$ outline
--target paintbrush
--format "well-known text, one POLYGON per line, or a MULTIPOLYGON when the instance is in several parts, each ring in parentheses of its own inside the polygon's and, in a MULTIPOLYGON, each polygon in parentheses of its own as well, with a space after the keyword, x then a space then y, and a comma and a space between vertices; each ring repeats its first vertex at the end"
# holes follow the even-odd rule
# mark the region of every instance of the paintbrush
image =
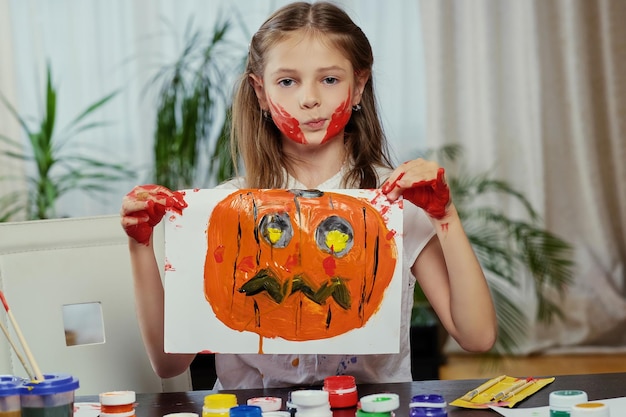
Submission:
MULTIPOLYGON (((34 372, 34 381, 43 381, 44 379, 43 375, 40 370, 24 338, 20 328, 17 323, 14 317, 6 299, 2 291, 0 291, 0 299, 4 307, 8 317, 20 342, 28 360, 34 372)), ((19 358, 19 354, 15 347, 13 343, 11 344, 19 358)), ((8 335, 8 331, 4 333, 8 335)))

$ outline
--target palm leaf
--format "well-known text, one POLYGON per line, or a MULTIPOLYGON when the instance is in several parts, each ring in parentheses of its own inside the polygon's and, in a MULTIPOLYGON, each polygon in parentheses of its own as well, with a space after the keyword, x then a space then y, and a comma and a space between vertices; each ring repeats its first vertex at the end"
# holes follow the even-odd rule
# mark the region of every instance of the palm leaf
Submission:
MULTIPOLYGON (((459 214, 469 239, 490 283, 498 318, 499 336, 493 351, 511 353, 524 341, 528 324, 525 312, 513 303, 502 288, 519 287, 527 276, 532 277, 538 304, 536 319, 545 324, 562 315, 559 305, 546 295, 554 293, 562 295, 572 281, 572 246, 543 227, 540 217, 527 198, 505 181, 491 178, 487 172, 473 175, 462 173, 446 176, 459 214), (496 207, 482 204, 488 195, 504 196, 513 199, 523 208, 528 220, 524 221, 510 218, 496 207)), ((420 155, 427 158, 434 156, 454 163, 462 154, 461 145, 449 145, 436 150, 426 150, 420 155)))
MULTIPOLYGON (((66 126, 62 135, 55 134, 57 107, 57 91, 53 84, 50 64, 46 71, 46 84, 44 109, 39 121, 35 123, 37 129, 31 129, 28 123, 1 94, 0 97, 5 106, 20 124, 28 139, 29 150, 24 152, 4 150, 2 154, 11 158, 35 164, 36 174, 26 178, 28 190, 25 204, 15 204, 4 197, 0 200, 0 220, 5 221, 9 220, 21 211, 25 211, 28 219, 39 219, 55 217, 55 208, 58 198, 70 191, 83 189, 93 191, 109 190, 113 182, 128 179, 134 174, 122 164, 111 163, 105 160, 80 156, 73 147, 68 146, 79 133, 90 131, 105 126, 104 122, 90 122, 86 120, 116 95, 116 91, 92 103, 66 126)), ((16 140, 1 136, 2 141, 18 148, 22 148, 16 140)), ((5 176, 1 180, 8 180, 5 176)))

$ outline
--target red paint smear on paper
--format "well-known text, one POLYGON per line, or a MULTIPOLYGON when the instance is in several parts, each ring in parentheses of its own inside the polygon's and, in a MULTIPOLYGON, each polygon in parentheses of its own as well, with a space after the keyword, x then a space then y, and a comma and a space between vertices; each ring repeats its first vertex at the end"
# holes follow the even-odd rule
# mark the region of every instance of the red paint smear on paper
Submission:
POLYGON ((247 272, 253 272, 255 269, 255 264, 254 260, 252 256, 246 256, 239 262, 238 263, 237 268, 242 271, 247 272))
POLYGON ((298 262, 298 256, 297 254, 293 254, 288 257, 284 265, 285 270, 287 271, 291 271, 292 267, 297 266, 298 262))
POLYGON ((226 248, 222 245, 219 245, 215 250, 213 254, 214 258, 217 263, 222 263, 223 261, 223 257, 225 249, 226 248))
POLYGON ((166 262, 164 266, 165 271, 176 271, 176 270, 172 265, 171 263, 167 262, 166 262))
POLYGON ((386 238, 388 240, 389 240, 393 239, 396 234, 396 232, 395 230, 391 230, 387 233, 386 238))
POLYGON ((335 259, 333 256, 329 256, 323 260, 322 264, 325 271, 328 276, 333 276, 336 268, 336 264, 335 259))

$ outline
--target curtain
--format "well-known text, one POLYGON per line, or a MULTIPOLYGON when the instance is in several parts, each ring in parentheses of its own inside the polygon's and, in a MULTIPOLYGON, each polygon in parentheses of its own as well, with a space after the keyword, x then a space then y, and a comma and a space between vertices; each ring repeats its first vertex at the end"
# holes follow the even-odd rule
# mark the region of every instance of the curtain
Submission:
MULTIPOLYGON (((217 19, 226 18, 231 21, 230 39, 244 57, 250 37, 273 10, 289 2, 285 0, 260 1, 146 0, 54 0, 0 0, 0 24, 0 45, 2 52, 0 63, 0 92, 10 92, 9 98, 21 114, 35 120, 41 114, 46 64, 51 64, 53 80, 58 90, 57 132, 64 128, 71 120, 95 101, 114 91, 119 91, 113 100, 94 113, 93 121, 106 121, 108 126, 80 133, 71 142, 88 156, 106 156, 107 160, 123 163, 136 172, 136 177, 113 185, 113 190, 96 198, 77 192, 70 192, 59 200, 57 210, 60 217, 88 216, 118 213, 122 198, 134 185, 151 181, 153 135, 158 87, 150 82, 158 70, 173 62, 181 51, 189 28, 201 29, 208 35, 217 19)), ((375 0, 344 0, 339 2, 369 37, 375 52, 374 76, 383 121, 395 155, 414 155, 422 148, 425 127, 422 60, 421 49, 421 33, 418 20, 418 4, 411 0, 397 0, 391 8, 375 0)), ((5 129, 5 121, 12 119, 0 105, 0 129, 5 129)), ((20 139, 20 128, 14 125, 8 135, 20 139)), ((21 169, 32 175, 32 167, 21 165, 21 169)), ((6 184, 0 184, 0 197, 5 190, 6 184)))
MULTIPOLYGON (((6 178, 6 180, 0 181, 0 196, 8 196, 16 192, 26 193, 26 186, 24 178, 22 174, 23 170, 23 164, 18 160, 4 156, 0 152, 0 178, 6 178)), ((0 57, 12 57, 14 52, 11 42, 11 31, 10 6, 8 2, 4 1, 0 1, 0 57)), ((15 78, 14 69, 9 59, 0 59, 0 94, 10 103, 15 103, 16 92, 15 89, 15 78)), ((0 103, 0 137, 12 138, 17 139, 19 136, 19 123, 4 109, 4 105, 0 103)), ((0 140, 0 151, 4 151, 15 150, 8 145, 6 141, 0 140)), ((16 220, 23 220, 25 213, 19 213, 13 218, 16 220)))
MULTIPOLYGON (((585 350, 626 348, 626 276, 626 117, 626 2, 619 0, 535 0, 512 2, 493 0, 420 0, 424 41, 427 94, 427 142, 434 147, 449 143, 461 143, 465 150, 464 161, 470 171, 483 172, 487 167, 493 177, 503 179, 525 194, 542 215, 545 227, 574 245, 574 282, 559 302, 565 316, 549 325, 532 319, 532 337, 519 352, 585 350)), ((523 309, 534 312, 534 287, 526 280, 512 297, 523 309)), ((511 216, 519 215, 520 210, 499 201, 511 216)))

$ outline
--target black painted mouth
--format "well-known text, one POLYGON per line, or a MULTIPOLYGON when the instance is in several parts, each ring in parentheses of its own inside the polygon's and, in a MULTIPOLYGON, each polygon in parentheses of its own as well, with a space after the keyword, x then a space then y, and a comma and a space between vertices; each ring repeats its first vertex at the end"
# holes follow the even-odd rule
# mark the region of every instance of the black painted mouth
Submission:
POLYGON ((338 277, 334 277, 329 281, 323 283, 316 291, 304 274, 296 274, 290 279, 281 284, 278 279, 277 275, 270 269, 266 268, 261 270, 252 278, 240 287, 238 291, 248 296, 253 296, 265 292, 278 304, 282 302, 285 298, 299 292, 303 294, 309 299, 317 304, 322 305, 330 296, 343 310, 349 310, 351 306, 351 296, 344 278, 338 277))

